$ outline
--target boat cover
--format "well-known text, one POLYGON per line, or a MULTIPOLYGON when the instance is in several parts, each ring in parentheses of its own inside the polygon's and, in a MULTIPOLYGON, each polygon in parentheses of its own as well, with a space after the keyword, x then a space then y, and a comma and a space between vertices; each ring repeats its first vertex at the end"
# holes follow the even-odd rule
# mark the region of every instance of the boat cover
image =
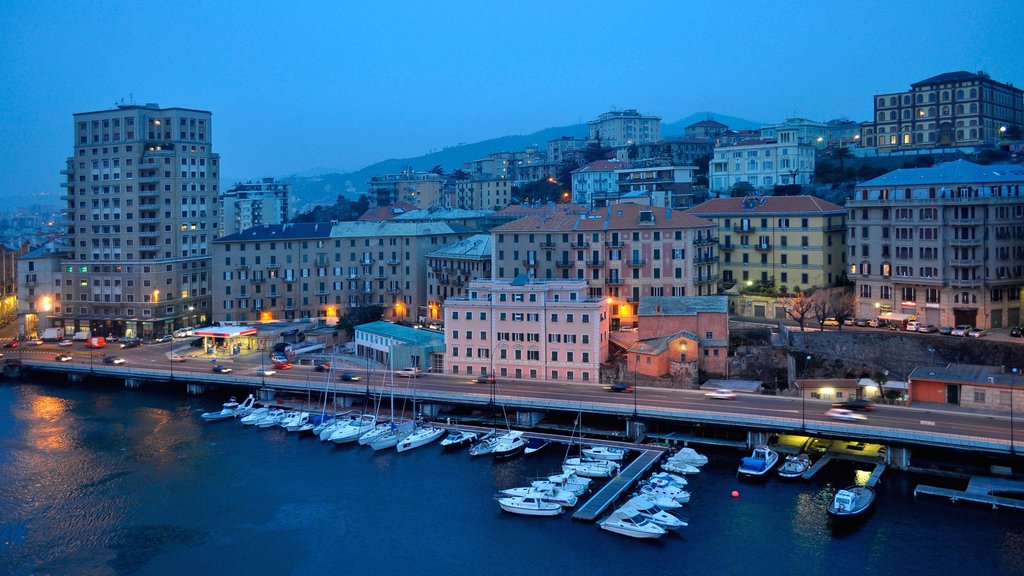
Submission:
POLYGON ((742 467, 745 469, 759 471, 764 469, 766 465, 765 461, 757 458, 749 457, 744 457, 742 460, 742 467))

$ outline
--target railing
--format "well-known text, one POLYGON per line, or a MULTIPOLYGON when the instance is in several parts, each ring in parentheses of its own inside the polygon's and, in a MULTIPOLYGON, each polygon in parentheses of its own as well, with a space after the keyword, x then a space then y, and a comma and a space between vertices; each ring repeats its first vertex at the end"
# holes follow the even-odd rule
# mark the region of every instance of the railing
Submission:
POLYGON ((605 280, 605 284, 608 285, 621 285, 624 283, 624 279, 619 277, 615 277, 613 278, 609 278, 605 280))
POLYGON ((739 225, 731 227, 734 232, 747 233, 754 232, 756 227, 750 226, 746 226, 739 225))
POLYGON ((529 268, 534 268, 538 266, 538 262, 535 260, 530 260, 526 259, 528 260, 522 260, 522 265, 529 268))
POLYGON ((586 260, 585 263, 586 267, 601 267, 605 265, 605 261, 601 259, 595 259, 591 258, 586 260))
POLYGON ((953 246, 973 246, 980 245, 984 242, 979 238, 954 238, 949 240, 949 244, 953 246))
POLYGON ((706 245, 719 243, 718 242, 717 238, 709 237, 695 237, 693 243, 695 245, 706 245))
POLYGON ((605 242, 605 246, 609 248, 620 248, 624 245, 622 241, 620 240, 610 240, 612 241, 607 241, 605 242))
POLYGON ((771 249, 771 245, 767 243, 759 243, 754 245, 755 250, 760 251, 770 251, 771 249))
POLYGON ((556 247, 555 243, 551 242, 542 242, 539 244, 540 248, 547 250, 551 250, 555 248, 556 247))
POLYGON ((590 247, 590 242, 586 241, 580 242, 575 241, 570 243, 570 247, 574 249, 584 249, 590 247))
POLYGON ((575 266, 575 262, 570 260, 562 260, 554 262, 557 268, 567 268, 575 266))
POLYGON ((646 259, 628 259, 627 262, 627 266, 632 267, 642 267, 646 265, 646 259))

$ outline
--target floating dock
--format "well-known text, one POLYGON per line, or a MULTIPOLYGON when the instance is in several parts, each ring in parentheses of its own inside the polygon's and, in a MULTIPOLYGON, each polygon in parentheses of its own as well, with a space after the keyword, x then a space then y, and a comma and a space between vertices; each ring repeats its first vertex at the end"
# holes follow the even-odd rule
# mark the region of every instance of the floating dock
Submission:
POLYGON ((593 522, 614 502, 629 488, 661 458, 664 452, 656 449, 646 449, 616 476, 612 478, 582 506, 577 509, 571 518, 578 520, 593 522))
POLYGON ((994 509, 1002 507, 1024 510, 1024 499, 1012 498, 995 495, 994 492, 1012 493, 1024 496, 1024 482, 998 478, 972 477, 966 490, 963 491, 924 485, 918 485, 914 491, 914 496, 921 494, 949 498, 951 502, 955 503, 960 500, 976 503, 989 505, 994 509))

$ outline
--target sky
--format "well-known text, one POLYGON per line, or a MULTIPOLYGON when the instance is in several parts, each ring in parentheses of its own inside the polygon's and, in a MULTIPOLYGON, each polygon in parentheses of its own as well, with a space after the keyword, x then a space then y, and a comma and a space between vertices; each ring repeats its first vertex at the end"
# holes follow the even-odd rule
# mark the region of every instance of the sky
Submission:
POLYGON ((661 1, 373 2, 112 2, 3 0, 0 4, 0 190, 9 199, 58 201, 64 159, 72 153, 73 113, 113 108, 120 101, 212 110, 214 150, 221 154, 223 185, 239 179, 357 169, 384 159, 417 156, 442 147, 584 122, 606 111, 632 108, 670 123, 696 112, 709 111, 761 122, 776 122, 795 116, 821 120, 843 117, 862 122, 872 114, 872 94, 907 90, 912 83, 943 72, 985 70, 996 80, 1024 86, 1024 63, 1019 36, 1024 20, 1024 1, 802 2, 661 1))

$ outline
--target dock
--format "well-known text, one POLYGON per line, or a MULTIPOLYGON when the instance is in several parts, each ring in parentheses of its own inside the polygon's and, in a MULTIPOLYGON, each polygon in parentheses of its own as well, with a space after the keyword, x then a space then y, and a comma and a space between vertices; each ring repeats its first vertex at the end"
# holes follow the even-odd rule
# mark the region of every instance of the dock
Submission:
POLYGON ((994 494, 998 492, 1019 494, 1024 496, 1024 482, 1006 479, 979 477, 972 477, 965 491, 922 485, 918 485, 914 490, 915 498, 920 494, 949 498, 951 502, 955 503, 960 500, 988 505, 995 509, 1002 507, 1020 510, 1024 510, 1024 499, 1011 498, 994 494))
POLYGON ((583 506, 579 507, 573 515, 572 519, 593 522, 614 502, 659 460, 663 456, 663 451, 654 449, 645 449, 626 468, 622 470, 589 499, 583 506))

